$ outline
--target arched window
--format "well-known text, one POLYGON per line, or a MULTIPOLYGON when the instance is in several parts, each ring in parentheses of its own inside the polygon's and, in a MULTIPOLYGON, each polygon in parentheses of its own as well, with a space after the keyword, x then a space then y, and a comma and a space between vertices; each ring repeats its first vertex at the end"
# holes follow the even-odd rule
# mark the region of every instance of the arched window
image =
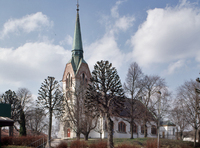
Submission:
POLYGON ((67 76, 66 83, 66 87, 70 87, 71 85, 71 79, 70 72, 67 76))
POLYGON ((134 122, 133 125, 133 133, 137 133, 137 126, 134 122))
POLYGON ((71 80, 70 85, 72 88, 72 77, 69 79, 71 80))
POLYGON ((155 125, 152 125, 151 128, 151 134, 157 135, 155 134, 157 134, 157 130, 155 125))
POLYGON ((122 121, 118 123, 118 131, 121 132, 126 132, 126 124, 122 121))
POLYGON ((80 76, 82 86, 83 85, 87 84, 87 79, 85 73, 81 73, 83 74, 80 76))
POLYGON ((86 80, 85 79, 85 74, 83 72, 82 77, 82 81, 86 80))

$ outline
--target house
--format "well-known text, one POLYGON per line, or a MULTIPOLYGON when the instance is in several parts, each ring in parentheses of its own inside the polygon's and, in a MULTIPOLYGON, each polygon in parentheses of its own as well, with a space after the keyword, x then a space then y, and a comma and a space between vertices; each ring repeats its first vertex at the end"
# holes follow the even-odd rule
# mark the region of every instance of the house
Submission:
POLYGON ((170 121, 168 120, 166 121, 161 121, 160 124, 160 137, 163 138, 172 139, 176 139, 176 125, 170 121))

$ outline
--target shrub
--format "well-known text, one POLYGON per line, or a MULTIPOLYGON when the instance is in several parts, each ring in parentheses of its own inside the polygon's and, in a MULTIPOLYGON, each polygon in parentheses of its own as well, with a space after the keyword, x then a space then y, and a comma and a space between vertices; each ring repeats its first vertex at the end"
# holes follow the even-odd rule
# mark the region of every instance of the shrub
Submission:
MULTIPOLYGON (((147 140, 146 144, 146 148, 156 148, 157 146, 157 139, 149 139, 151 140, 147 140)), ((159 148, 161 146, 160 144, 159 148)))
POLYGON ((68 146, 69 145, 65 142, 63 142, 59 143, 59 145, 55 148, 67 148, 68 146))
POLYGON ((92 144, 90 144, 89 148, 107 148, 107 142, 105 141, 100 141, 96 142, 92 144))
MULTIPOLYGON (((2 145, 14 145, 27 146, 36 141, 44 137, 40 136, 20 136, 18 137, 3 137, 2 140, 2 145)), ((40 141, 38 142, 31 146, 38 146, 42 144, 43 140, 40 141)), ((46 141, 46 137, 44 140, 45 141, 46 141)))
POLYGON ((139 148, 137 146, 124 144, 120 144, 117 148, 139 148))
POLYGON ((4 145, 11 145, 12 141, 12 137, 2 137, 1 140, 1 144, 4 145))
POLYGON ((75 140, 76 141, 72 141, 70 144, 70 148, 87 148, 88 146, 86 142, 85 141, 75 140))

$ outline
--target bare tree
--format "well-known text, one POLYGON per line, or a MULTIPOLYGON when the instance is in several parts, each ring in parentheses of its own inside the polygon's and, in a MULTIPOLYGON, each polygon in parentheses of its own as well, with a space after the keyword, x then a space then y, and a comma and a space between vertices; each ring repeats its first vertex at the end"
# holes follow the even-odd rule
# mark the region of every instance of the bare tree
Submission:
POLYGON ((40 134, 45 132, 48 128, 46 127, 48 127, 46 115, 45 110, 40 108, 32 108, 28 110, 27 109, 26 116, 26 123, 27 129, 29 129, 33 135, 40 135, 40 134))
POLYGON ((142 82, 144 76, 141 69, 136 62, 135 62, 131 64, 128 70, 127 77, 126 75, 126 80, 124 84, 124 89, 127 95, 130 96, 130 99, 127 99, 127 101, 128 105, 126 106, 129 111, 128 113, 129 118, 125 118, 123 119, 130 123, 130 127, 131 137, 129 138, 133 139, 133 133, 134 119, 138 117, 139 116, 139 112, 136 113, 137 108, 136 105, 136 101, 139 97, 140 96, 144 86, 142 82))
POLYGON ((162 89, 166 87, 165 82, 166 81, 158 76, 145 76, 143 83, 144 87, 143 92, 143 97, 141 99, 146 109, 143 112, 142 119, 143 117, 144 133, 144 137, 147 137, 147 122, 149 122, 149 118, 148 114, 149 110, 153 113, 156 114, 156 110, 155 110, 157 105, 159 101, 158 92, 162 90, 162 89))
POLYGON ((183 107, 177 102, 172 103, 175 104, 174 106, 170 112, 170 116, 169 116, 173 123, 176 125, 177 134, 176 136, 178 140, 178 136, 179 130, 180 128, 180 139, 183 140, 183 131, 187 128, 188 124, 185 119, 184 112, 185 112, 185 108, 181 108, 183 107))
POLYGON ((98 109, 99 114, 102 113, 104 114, 106 119, 108 132, 108 143, 107 147, 109 148, 113 148, 113 122, 111 117, 115 115, 119 114, 124 107, 125 98, 120 79, 117 73, 117 71, 113 66, 112 68, 112 64, 107 61, 98 61, 95 65, 92 74, 91 83, 88 88, 86 95, 86 107, 90 108, 93 107, 98 109))
POLYGON ((196 144, 197 131, 200 125, 199 122, 199 116, 198 111, 199 113, 198 105, 199 101, 198 100, 198 95, 196 91, 196 88, 199 88, 199 83, 195 81, 191 80, 189 81, 187 81, 182 85, 178 88, 177 94, 177 98, 181 107, 185 109, 184 111, 184 115, 186 122, 192 126, 194 130, 194 146, 195 148, 196 144))
POLYGON ((16 93, 17 96, 20 101, 21 107, 24 112, 26 112, 28 105, 30 105, 30 104, 32 100, 32 95, 30 91, 26 88, 19 88, 16 93))
POLYGON ((66 122, 70 123, 67 125, 76 132, 77 138, 78 139, 80 139, 80 136, 81 132, 84 136, 86 141, 87 140, 88 140, 89 133, 94 129, 95 129, 97 122, 98 118, 98 114, 96 114, 92 108, 88 109, 89 108, 85 108, 84 103, 85 97, 85 93, 87 86, 87 82, 82 82, 85 80, 78 82, 77 81, 76 85, 71 85, 75 87, 67 87, 66 90, 66 97, 65 101, 66 105, 66 111, 64 120, 61 122, 66 122))
POLYGON ((44 81, 41 86, 38 95, 39 95, 37 99, 37 104, 41 107, 47 110, 49 115, 49 120, 48 137, 48 146, 51 147, 50 142, 51 137, 52 123, 52 117, 53 113, 57 117, 61 116, 64 109, 63 102, 64 99, 62 91, 59 84, 58 85, 58 81, 56 81, 54 77, 52 77, 48 76, 48 78, 44 80, 44 81))

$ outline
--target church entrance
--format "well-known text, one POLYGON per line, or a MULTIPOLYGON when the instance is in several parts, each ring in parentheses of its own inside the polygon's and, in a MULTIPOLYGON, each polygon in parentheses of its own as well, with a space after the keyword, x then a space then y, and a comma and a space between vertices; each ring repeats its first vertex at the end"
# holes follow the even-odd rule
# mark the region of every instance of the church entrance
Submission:
POLYGON ((70 129, 67 129, 67 137, 70 137, 70 129))

